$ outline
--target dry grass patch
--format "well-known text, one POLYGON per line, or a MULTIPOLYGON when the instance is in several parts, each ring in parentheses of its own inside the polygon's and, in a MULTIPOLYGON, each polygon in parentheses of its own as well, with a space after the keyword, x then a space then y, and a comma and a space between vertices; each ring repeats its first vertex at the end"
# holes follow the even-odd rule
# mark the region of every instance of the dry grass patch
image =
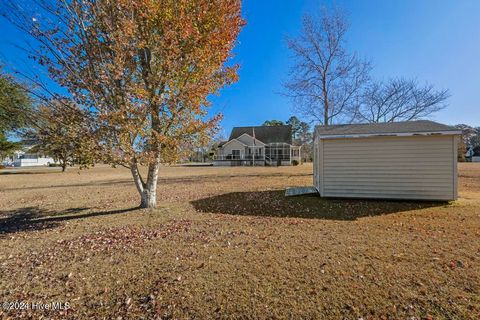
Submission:
POLYGON ((476 319, 480 316, 480 166, 476 164, 460 164, 460 200, 454 203, 348 200, 329 200, 311 196, 292 198, 283 197, 284 187, 311 184, 311 166, 264 168, 164 167, 159 184, 159 208, 152 211, 135 209, 138 199, 127 170, 100 167, 87 171, 70 170, 65 175, 51 170, 0 174, 0 271, 2 275, 0 290, 1 301, 50 302, 69 302, 72 308, 67 311, 23 310, 0 311, 0 317, 39 319, 42 315, 51 318, 200 318, 300 318, 395 319, 399 318, 476 319))

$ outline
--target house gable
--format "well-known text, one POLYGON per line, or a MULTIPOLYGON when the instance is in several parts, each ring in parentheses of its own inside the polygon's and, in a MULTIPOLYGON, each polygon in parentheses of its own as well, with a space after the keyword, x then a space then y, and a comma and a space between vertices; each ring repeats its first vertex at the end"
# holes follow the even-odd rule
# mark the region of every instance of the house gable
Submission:
MULTIPOLYGON (((235 139, 247 145, 248 146, 253 146, 254 144, 254 138, 250 135, 246 133, 243 134, 237 138, 235 139)), ((264 143, 258 139, 255 139, 255 145, 259 146, 263 146, 266 144, 264 143)))
POLYGON ((248 146, 244 143, 236 139, 233 139, 228 141, 222 145, 222 148, 224 148, 230 145, 233 146, 239 146, 244 147, 248 146))
POLYGON ((223 155, 227 155, 232 154, 232 150, 240 150, 240 154, 242 154, 242 156, 245 152, 246 145, 240 141, 236 139, 232 139, 226 143, 221 147, 222 153, 223 155))

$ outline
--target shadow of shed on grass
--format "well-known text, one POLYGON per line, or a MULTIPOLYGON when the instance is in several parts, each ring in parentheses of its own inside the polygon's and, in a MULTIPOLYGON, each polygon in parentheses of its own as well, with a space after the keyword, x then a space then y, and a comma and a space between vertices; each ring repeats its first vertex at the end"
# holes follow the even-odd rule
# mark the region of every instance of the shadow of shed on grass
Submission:
POLYGON ((449 204, 446 202, 408 201, 373 200, 357 199, 332 199, 322 198, 318 195, 307 195, 292 197, 285 197, 284 190, 273 191, 243 192, 235 192, 218 195, 190 202, 198 212, 251 216, 308 218, 315 219, 342 220, 355 220, 362 217, 382 215, 433 207, 441 207, 449 204))

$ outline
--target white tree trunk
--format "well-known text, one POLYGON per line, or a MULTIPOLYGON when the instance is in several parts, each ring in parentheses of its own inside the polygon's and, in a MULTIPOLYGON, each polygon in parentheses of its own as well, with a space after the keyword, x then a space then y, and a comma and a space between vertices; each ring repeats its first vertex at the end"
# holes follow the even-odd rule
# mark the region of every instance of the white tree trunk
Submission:
POLYGON ((142 196, 141 207, 144 208, 155 208, 157 203, 156 199, 156 195, 158 175, 159 170, 160 166, 160 158, 158 157, 155 161, 149 165, 148 172, 147 183, 142 196))
POLYGON ((148 166, 148 174, 146 184, 143 180, 139 171, 137 163, 131 163, 131 170, 134 181, 138 191, 141 197, 140 208, 155 208, 157 203, 156 198, 156 194, 158 175, 159 170, 160 166, 160 157, 156 157, 158 158, 148 166))
POLYGON ((144 189, 143 193, 141 195, 141 199, 140 208, 155 208, 156 206, 156 190, 152 191, 148 190, 149 189, 144 189))

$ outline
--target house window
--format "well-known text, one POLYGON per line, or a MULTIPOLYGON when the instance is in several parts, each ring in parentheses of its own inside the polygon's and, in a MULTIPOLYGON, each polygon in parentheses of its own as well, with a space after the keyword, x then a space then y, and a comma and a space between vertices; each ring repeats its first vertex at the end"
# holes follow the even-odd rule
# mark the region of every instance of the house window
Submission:
POLYGON ((299 155, 299 150, 297 149, 293 149, 292 152, 292 157, 298 157, 299 155))
POLYGON ((232 150, 232 158, 235 159, 240 159, 240 150, 232 150))

